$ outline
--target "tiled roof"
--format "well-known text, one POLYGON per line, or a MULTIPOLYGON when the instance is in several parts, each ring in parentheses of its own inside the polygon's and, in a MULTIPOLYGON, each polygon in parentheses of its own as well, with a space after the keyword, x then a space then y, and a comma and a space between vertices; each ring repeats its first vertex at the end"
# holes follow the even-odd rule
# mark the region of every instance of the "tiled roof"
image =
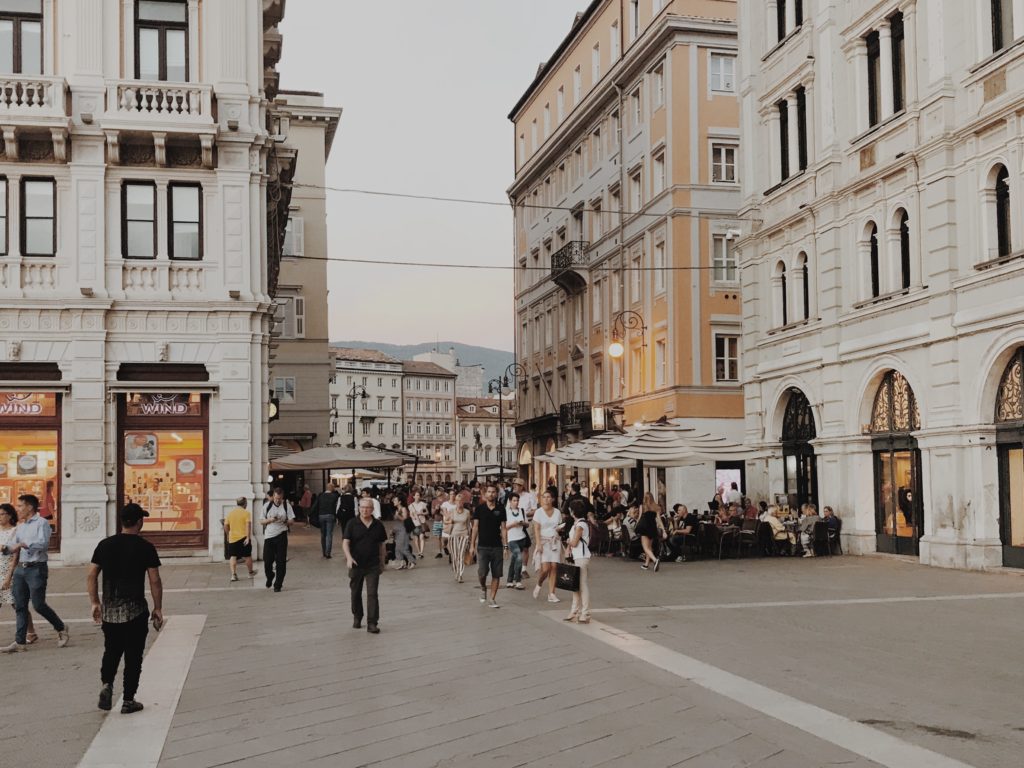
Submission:
POLYGON ((422 361, 402 361, 404 372, 408 374, 442 376, 456 379, 456 374, 435 363, 422 361))
MULTIPOLYGON (((456 404, 457 411, 462 412, 469 416, 498 419, 498 414, 489 412, 483 409, 495 407, 499 402, 496 398, 474 397, 458 397, 456 404), (475 413, 470 413, 465 409, 471 405, 476 406, 477 410, 475 413)), ((515 400, 504 400, 504 415, 507 417, 515 413, 515 400)))
POLYGON ((399 363, 399 360, 384 353, 377 350, 369 349, 343 348, 331 348, 335 359, 362 362, 399 363))

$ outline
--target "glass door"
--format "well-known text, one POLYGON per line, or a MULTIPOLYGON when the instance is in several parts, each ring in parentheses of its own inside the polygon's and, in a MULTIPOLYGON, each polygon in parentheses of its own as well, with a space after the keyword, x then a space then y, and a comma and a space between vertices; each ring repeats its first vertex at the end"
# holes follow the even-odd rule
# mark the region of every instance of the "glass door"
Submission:
POLYGON ((1024 443, 1014 445, 1000 445, 999 450, 1000 478, 1000 532, 1003 548, 1003 565, 1024 568, 1024 443))
POLYGON ((797 507, 805 503, 812 503, 818 506, 816 468, 816 458, 812 447, 807 444, 784 449, 784 470, 785 490, 792 503, 795 499, 797 507))
POLYGON ((876 527, 877 550, 881 552, 908 555, 918 555, 918 542, 923 530, 923 510, 920 497, 920 452, 914 448, 899 449, 893 445, 884 450, 875 450, 876 527))

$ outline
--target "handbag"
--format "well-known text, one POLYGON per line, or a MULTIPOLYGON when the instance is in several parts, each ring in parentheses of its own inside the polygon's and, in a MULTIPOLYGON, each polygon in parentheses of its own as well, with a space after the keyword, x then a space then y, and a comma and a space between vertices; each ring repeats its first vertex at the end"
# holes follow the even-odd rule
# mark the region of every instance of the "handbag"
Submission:
POLYGON ((572 592, 578 592, 580 589, 580 567, 570 563, 556 563, 555 584, 556 588, 572 592))
POLYGON ((532 541, 528 532, 528 522, 526 517, 526 513, 524 510, 520 510, 523 520, 524 525, 521 529, 524 535, 522 539, 519 540, 519 545, 521 550, 528 550, 532 545, 532 541))

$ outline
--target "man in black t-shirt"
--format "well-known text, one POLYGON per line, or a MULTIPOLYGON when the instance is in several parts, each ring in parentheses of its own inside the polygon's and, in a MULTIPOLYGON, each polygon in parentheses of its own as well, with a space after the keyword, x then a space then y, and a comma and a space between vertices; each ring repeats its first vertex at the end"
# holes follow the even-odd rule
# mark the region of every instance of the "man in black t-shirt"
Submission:
POLYGON ((475 546, 478 560, 478 576, 482 592, 480 599, 481 604, 487 602, 487 575, 490 570, 491 579, 489 608, 498 608, 496 597, 503 568, 503 553, 506 542, 506 534, 504 524, 506 517, 505 510, 496 504, 497 488, 492 483, 485 487, 483 494, 484 501, 474 510, 470 545, 471 551, 475 546))
POLYGON ((354 488, 351 484, 348 484, 341 493, 337 514, 339 527, 343 534, 349 522, 355 518, 356 514, 356 496, 354 488))
POLYGON ((337 484, 332 480, 326 491, 316 497, 312 511, 318 519, 318 524, 321 534, 322 558, 331 559, 332 555, 333 533, 340 501, 337 484))
POLYGON ((124 660, 122 715, 142 711, 143 705, 134 699, 138 687, 148 627, 149 610, 145 595, 145 580, 148 575, 153 601, 153 625, 158 631, 163 624, 162 603, 162 584, 159 572, 160 561, 155 547, 139 535, 148 513, 135 503, 129 503, 121 510, 120 517, 122 532, 101 541, 95 549, 87 579, 93 622, 101 624, 104 637, 104 650, 101 667, 102 686, 98 704, 100 709, 111 710, 113 694, 112 687, 122 655, 124 660), (103 594, 101 603, 98 589, 99 575, 103 575, 103 594))
POLYGON ((349 571, 353 628, 359 628, 364 614, 362 593, 365 582, 367 595, 367 632, 378 634, 379 608, 378 589, 380 576, 385 566, 387 533, 381 521, 374 517, 373 501, 369 497, 360 499, 358 516, 346 525, 343 535, 343 549, 349 571))

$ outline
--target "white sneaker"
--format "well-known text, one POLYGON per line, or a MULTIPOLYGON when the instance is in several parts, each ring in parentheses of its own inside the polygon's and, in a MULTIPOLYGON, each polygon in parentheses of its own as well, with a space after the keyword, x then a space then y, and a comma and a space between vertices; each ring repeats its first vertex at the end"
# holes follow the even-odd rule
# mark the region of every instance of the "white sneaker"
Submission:
POLYGON ((547 600, 550 603, 557 603, 561 602, 561 600, 553 594, 549 594, 547 600))
POLYGON ((525 568, 522 572, 522 578, 530 578, 530 574, 529 573, 525 568))
POLYGON ((541 587, 539 584, 534 587, 533 592, 532 594, 534 599, 536 599, 540 596, 541 587))
POLYGON ((517 590, 524 590, 524 588, 521 582, 516 582, 513 587, 517 590))
POLYGON ((58 632, 57 646, 61 648, 66 647, 69 642, 69 631, 66 625, 65 629, 58 632))
POLYGON ((506 589, 510 589, 514 587, 514 583, 512 582, 508 582, 505 586, 506 589))
POLYGON ((28 647, 27 643, 20 643, 14 642, 9 645, 0 648, 0 652, 9 654, 27 651, 28 647))
POLYGON ((485 595, 481 595, 479 599, 480 604, 484 604, 486 601, 486 597, 485 595))
POLYGON ((493 600, 491 600, 488 605, 489 608, 496 609, 500 608, 500 606, 493 600))

